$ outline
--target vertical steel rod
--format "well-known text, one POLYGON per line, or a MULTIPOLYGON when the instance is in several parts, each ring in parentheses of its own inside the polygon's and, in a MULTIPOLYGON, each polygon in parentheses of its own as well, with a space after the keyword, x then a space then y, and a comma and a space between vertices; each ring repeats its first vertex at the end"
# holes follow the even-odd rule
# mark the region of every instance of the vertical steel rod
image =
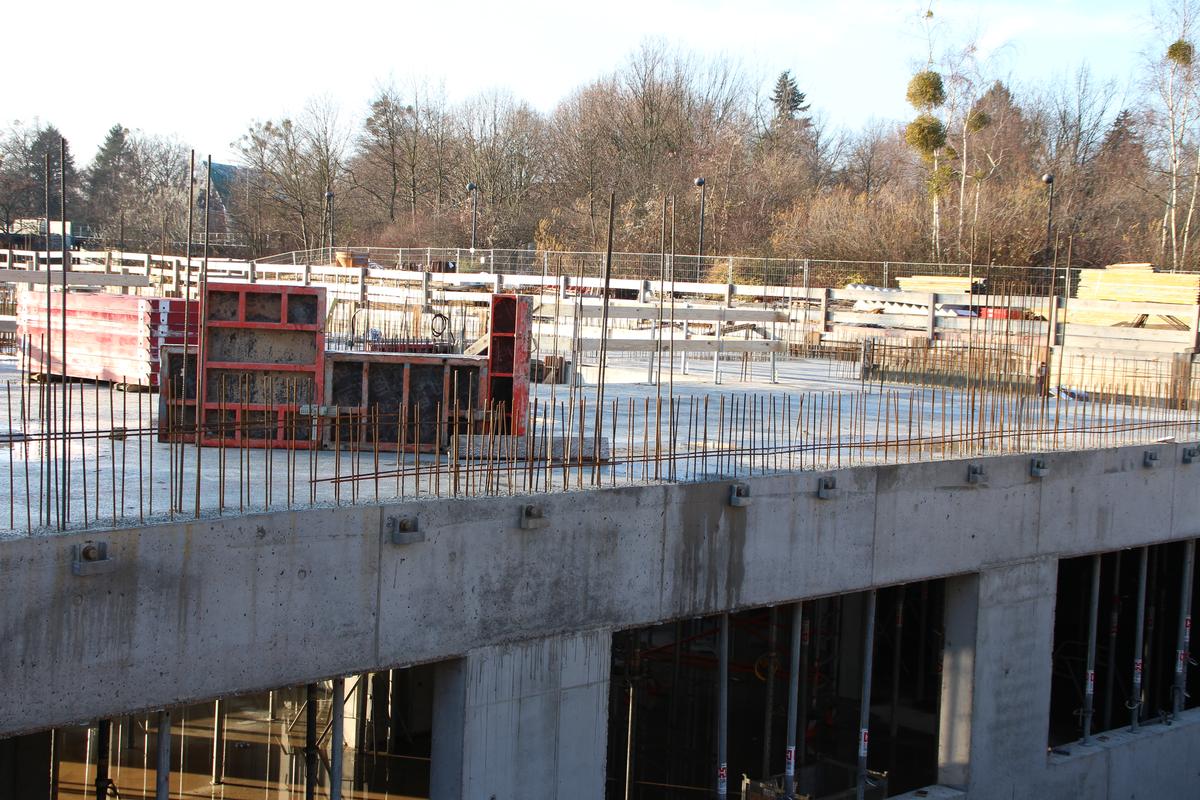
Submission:
POLYGON ((111 722, 107 720, 100 720, 97 724, 96 770, 94 785, 96 800, 100 800, 108 796, 111 782, 109 775, 110 742, 111 734, 111 722))
POLYGON ((1100 592, 1101 564, 1102 556, 1098 554, 1093 557, 1088 622, 1088 640, 1084 702, 1082 714, 1082 744, 1086 745, 1090 744, 1094 709, 1095 670, 1100 592))
POLYGON ((58 796, 58 785, 61 741, 58 729, 51 729, 50 734, 50 760, 49 781, 50 787, 49 800, 57 800, 58 796))
POLYGON ((171 733, 171 712, 167 708, 159 712, 157 724, 155 796, 155 800, 169 800, 169 796, 171 733))
POLYGON ((1137 731, 1139 724, 1142 701, 1141 697, 1142 691, 1143 644, 1146 592, 1149 547, 1142 547, 1140 553, 1134 652, 1132 691, 1127 705, 1130 711, 1130 731, 1137 731))
POLYGON ((1119 630, 1120 604, 1121 600, 1120 591, 1120 579, 1121 553, 1117 551, 1114 555, 1114 563, 1112 581, 1107 663, 1104 714, 1104 730, 1112 730, 1113 693, 1116 668, 1116 641, 1119 630))
POLYGON ((856 793, 857 800, 864 800, 867 787, 867 766, 870 706, 876 602, 876 590, 872 589, 866 595, 865 629, 863 643, 863 665, 859 725, 859 738, 857 768, 856 793))
POLYGON ((802 671, 801 660, 805 626, 804 621, 804 605, 802 601, 794 604, 793 612, 788 693, 787 732, 784 781, 785 797, 789 800, 795 800, 795 776, 798 705, 799 705, 799 686, 802 671))
POLYGON ((727 613, 720 615, 719 641, 718 698, 718 714, 717 727, 718 761, 716 795, 719 800, 724 800, 727 796, 727 778, 728 774, 727 753, 728 707, 729 634, 729 616, 727 613))
POLYGON ((896 748, 899 730, 899 703, 901 668, 901 660, 903 649, 904 604, 907 587, 901 586, 895 588, 896 596, 894 627, 894 647, 892 659, 891 704, 891 718, 889 722, 889 751, 888 770, 894 770, 896 765, 896 748))
POLYGON ((342 676, 332 680, 333 693, 331 714, 330 781, 329 800, 341 800, 342 796, 344 742, 345 680, 342 676))
POLYGON ((765 705, 763 725, 763 746, 761 776, 764 781, 770 774, 770 754, 772 742, 775 680, 777 657, 776 653, 777 643, 778 609, 772 606, 769 613, 768 652, 765 705))
POLYGON ((1174 714, 1181 713, 1185 708, 1187 671, 1190 658, 1190 639, 1192 591, 1196 540, 1192 539, 1185 542, 1185 550, 1182 581, 1180 593, 1180 607, 1177 637, 1177 654, 1172 694, 1172 710, 1174 714))
POLYGON ((318 758, 317 743, 317 687, 315 683, 308 683, 306 687, 306 703, 305 786, 305 800, 315 800, 318 758))
MULTIPOLYGON (((67 314, 68 298, 67 275, 70 264, 66 234, 66 202, 67 194, 65 162, 66 152, 66 140, 60 136, 60 234, 61 256, 61 303, 60 310, 61 328, 60 335, 62 404, 62 475, 60 528, 64 529, 69 525, 71 484, 70 475, 70 448, 69 387, 67 381, 67 314)), ((49 219, 46 225, 49 231, 49 219)))
POLYGON ((223 782, 223 764, 225 744, 224 736, 225 730, 225 707, 223 702, 218 699, 214 703, 213 739, 211 773, 211 784, 218 785, 223 782))
MULTIPOLYGON (((638 662, 640 655, 640 650, 635 646, 633 669, 626 668, 627 686, 626 751, 625 757, 624 786, 623 796, 624 800, 630 800, 632 787, 634 760, 634 751, 636 692, 633 673, 639 668, 638 662)), ((636 642, 639 635, 635 630, 632 635, 636 642)))

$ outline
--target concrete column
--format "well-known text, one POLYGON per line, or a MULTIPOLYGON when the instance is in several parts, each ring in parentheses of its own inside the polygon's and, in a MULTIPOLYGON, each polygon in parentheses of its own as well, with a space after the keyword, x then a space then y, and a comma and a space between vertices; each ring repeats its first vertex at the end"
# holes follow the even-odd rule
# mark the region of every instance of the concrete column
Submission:
POLYGON ((969 781, 970 747, 978 613, 979 609, 979 575, 973 574, 945 579, 944 642, 942 658, 942 680, 940 710, 938 768, 938 783, 964 789, 969 781))
POLYGON ((1050 697, 1050 678, 1057 571, 1057 560, 1047 558, 983 571, 977 575, 947 580, 946 621, 939 769, 939 782, 966 786, 973 800, 1026 796, 1031 776, 1045 771, 1050 697), (975 624, 973 653, 971 631, 972 615, 975 624))
POLYGON ((431 779, 432 798, 490 798, 512 800, 535 793, 581 800, 604 798, 611 645, 611 631, 595 631, 478 649, 463 658, 439 664, 435 673, 431 779))

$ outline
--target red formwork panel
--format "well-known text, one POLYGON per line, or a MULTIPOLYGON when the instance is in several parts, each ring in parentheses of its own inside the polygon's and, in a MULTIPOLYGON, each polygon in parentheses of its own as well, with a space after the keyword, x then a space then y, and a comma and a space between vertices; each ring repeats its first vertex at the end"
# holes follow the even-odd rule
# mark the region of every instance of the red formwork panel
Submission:
POLYGON ((326 354, 325 397, 320 434, 324 446, 347 448, 366 447, 389 451, 430 452, 449 447, 454 432, 465 434, 474 420, 479 418, 487 388, 487 357, 416 352, 394 353, 350 351, 331 351, 326 354))
POLYGON ((199 394, 203 407, 201 441, 206 446, 316 448, 311 415, 301 416, 300 409, 319 404, 324 394, 324 378, 326 293, 323 287, 211 283, 207 284, 205 329, 202 344, 199 394))
POLYGON ((493 409, 504 409, 503 419, 500 423, 503 434, 524 435, 529 391, 530 363, 530 344, 532 329, 532 297, 513 294, 493 294, 491 298, 489 321, 487 399, 493 409))
MULTIPOLYGON (((69 291, 66 295, 66 321, 67 339, 66 372, 68 377, 102 380, 156 388, 159 384, 160 349, 164 344, 184 344, 186 317, 188 342, 195 343, 198 338, 196 304, 187 305, 183 299, 69 291)), ((50 320, 47 328, 47 295, 45 291, 23 290, 18 293, 18 334, 28 340, 29 370, 33 373, 62 374, 62 292, 50 292, 50 320)))

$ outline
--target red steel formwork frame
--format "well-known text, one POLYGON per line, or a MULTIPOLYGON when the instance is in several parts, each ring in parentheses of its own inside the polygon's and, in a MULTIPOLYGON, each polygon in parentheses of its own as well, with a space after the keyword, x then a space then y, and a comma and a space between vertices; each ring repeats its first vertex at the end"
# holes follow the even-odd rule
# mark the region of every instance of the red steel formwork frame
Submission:
POLYGON ((203 414, 202 445, 211 446, 316 448, 311 416, 300 416, 300 408, 318 404, 324 395, 325 320, 326 300, 324 287, 208 283, 207 289, 205 329, 201 352, 202 367, 198 392, 202 398, 203 414))
POLYGON ((487 399, 495 409, 503 408, 505 412, 500 423, 503 434, 524 435, 529 394, 530 362, 530 345, 532 329, 532 297, 513 294, 493 294, 491 298, 489 324, 487 399))
POLYGON ((450 354, 347 352, 330 351, 325 355, 325 405, 321 424, 323 445, 331 447, 373 447, 378 438, 378 450, 431 452, 448 447, 454 430, 465 433, 471 425, 470 419, 480 419, 487 386, 487 357, 450 354), (397 423, 403 411, 405 420, 403 430, 397 423))
MULTIPOLYGON (((160 349, 163 345, 184 344, 185 313, 188 317, 188 342, 193 344, 198 340, 196 304, 187 305, 183 299, 90 292, 68 292, 67 297, 67 344, 66 373, 68 377, 94 379, 155 388, 160 385, 160 349)), ((50 292, 50 328, 47 332, 46 295, 45 291, 23 290, 18 293, 18 335, 28 338, 29 369, 31 373, 62 374, 62 292, 50 292)))

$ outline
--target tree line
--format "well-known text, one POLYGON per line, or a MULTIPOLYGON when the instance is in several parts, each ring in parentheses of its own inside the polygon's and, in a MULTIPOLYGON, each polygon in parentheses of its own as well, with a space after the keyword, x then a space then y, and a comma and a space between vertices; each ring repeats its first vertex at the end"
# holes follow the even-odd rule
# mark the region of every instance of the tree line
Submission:
MULTIPOLYGON (((1125 95, 1083 67, 1066 77, 1020 87, 996 75, 971 42, 941 47, 931 31, 928 52, 906 88, 912 119, 872 121, 852 131, 834 128, 821 112, 821 100, 802 91, 802 78, 785 71, 763 90, 745 70, 726 60, 707 60, 648 41, 615 70, 576 89, 547 114, 507 91, 491 91, 455 105, 436 81, 381 86, 359 115, 320 97, 288 117, 252 122, 234 145, 238 161, 215 188, 223 209, 216 227, 251 256, 323 246, 328 240, 329 198, 337 243, 382 246, 465 246, 470 238, 472 203, 477 204, 479 246, 593 251, 605 246, 609 192, 617 193, 615 248, 656 253, 660 245, 663 197, 674 196, 677 250, 695 253, 699 231, 699 177, 706 178, 705 252, 828 259, 1040 264, 1069 250, 1076 266, 1146 259, 1170 268, 1200 269, 1196 209, 1200 184, 1200 82, 1193 66, 1196 3, 1182 0, 1162 11, 1135 90, 1125 95), (1047 234, 1049 188, 1042 176, 1054 175, 1053 231, 1047 234)), ((52 173, 68 175, 70 217, 87 225, 108 245, 147 248, 183 241, 187 212, 187 147, 179 141, 114 126, 86 168, 58 164, 58 132, 51 124, 13 124, 0 140, 0 221, 41 214, 46 152, 52 173)))

